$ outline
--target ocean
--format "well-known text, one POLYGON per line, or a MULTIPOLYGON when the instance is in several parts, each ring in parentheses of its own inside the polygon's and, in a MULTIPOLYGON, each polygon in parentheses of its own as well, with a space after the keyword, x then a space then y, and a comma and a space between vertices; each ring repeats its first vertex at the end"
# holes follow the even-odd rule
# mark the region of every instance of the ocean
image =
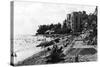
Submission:
POLYGON ((45 41, 49 41, 53 39, 49 37, 49 38, 44 37, 46 36, 40 35, 36 36, 32 35, 18 35, 14 37, 13 42, 14 42, 13 47, 14 45, 13 49, 13 53, 17 55, 12 57, 14 58, 14 62, 12 63, 17 64, 19 62, 20 62, 26 59, 39 52, 43 50, 45 50, 40 47, 35 47, 38 45, 42 42, 45 41))

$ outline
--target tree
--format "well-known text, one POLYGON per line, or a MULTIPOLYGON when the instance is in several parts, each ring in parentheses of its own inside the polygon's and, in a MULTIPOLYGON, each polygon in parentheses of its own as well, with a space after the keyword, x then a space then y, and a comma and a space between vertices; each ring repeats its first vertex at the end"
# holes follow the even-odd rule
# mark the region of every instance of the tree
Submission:
POLYGON ((63 29, 66 29, 67 27, 67 20, 65 19, 63 23, 63 29))
POLYGON ((40 25, 38 31, 37 29, 37 34, 45 34, 46 30, 47 31, 49 27, 48 25, 40 25))
POLYGON ((54 24, 50 24, 49 29, 51 29, 49 30, 54 29, 54 24))
POLYGON ((64 58, 64 55, 62 50, 62 46, 59 50, 57 46, 58 45, 54 45, 52 50, 49 56, 46 57, 47 61, 45 62, 50 63, 57 63, 64 60, 63 56, 64 58))
POLYGON ((61 30, 61 24, 59 23, 55 25, 55 32, 56 34, 60 34, 61 30))

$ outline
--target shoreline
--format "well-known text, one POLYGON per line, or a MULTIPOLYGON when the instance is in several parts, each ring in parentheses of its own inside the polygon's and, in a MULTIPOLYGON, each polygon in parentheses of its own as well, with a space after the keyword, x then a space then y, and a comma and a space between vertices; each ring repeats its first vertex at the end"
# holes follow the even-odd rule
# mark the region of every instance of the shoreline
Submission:
MULTIPOLYGON (((32 58, 34 58, 34 55, 33 55, 27 58, 28 58, 16 65, 25 65, 25 64, 28 65, 32 63, 30 61, 32 61, 35 62, 35 60, 34 59, 32 60, 32 58), (27 62, 30 62, 29 64, 27 64, 27 62)), ((62 39, 58 44, 61 44, 61 42, 63 43, 66 43, 65 39, 66 40, 66 37, 68 37, 67 35, 65 38, 62 39), (63 40, 64 40, 64 41, 63 40), (65 42, 64 41, 65 41, 65 42)), ((87 46, 81 46, 80 48, 84 49, 84 48, 93 48, 93 46, 92 47, 89 47, 88 45, 87 46)), ((79 48, 75 47, 75 44, 74 44, 74 47, 71 48, 76 48, 75 50, 79 48)), ((39 53, 36 53, 38 56, 41 56, 41 55, 38 55, 39 53, 41 53, 41 51, 39 53)), ((75 37, 75 39, 78 39, 78 37, 75 37)), ((45 60, 43 64, 45 64, 45 60)), ((37 65, 34 63, 34 65, 37 65)), ((69 38, 71 38, 71 36, 69 38)), ((67 51, 71 49, 69 49, 67 51)), ((45 50, 44 50, 45 53, 45 50)), ((59 37, 58 37, 59 38, 59 37)), ((73 40, 72 40, 73 41, 73 40)), ((77 40, 76 40, 77 41, 77 40)), ((74 41, 75 42, 75 41, 74 41)), ((67 47, 68 48, 68 47, 67 47)), ((94 48, 95 49, 95 48, 94 48)), ((65 51, 66 52, 66 51, 65 51)), ((77 53, 77 52, 76 52, 77 53)), ((70 54, 70 53, 69 53, 70 54)), ((45 56, 44 56, 45 57, 45 56)), ((44 58, 45 59, 45 58, 44 58)), ((95 59, 96 60, 96 59, 95 59)), ((41 63, 40 63, 41 64, 41 63)))

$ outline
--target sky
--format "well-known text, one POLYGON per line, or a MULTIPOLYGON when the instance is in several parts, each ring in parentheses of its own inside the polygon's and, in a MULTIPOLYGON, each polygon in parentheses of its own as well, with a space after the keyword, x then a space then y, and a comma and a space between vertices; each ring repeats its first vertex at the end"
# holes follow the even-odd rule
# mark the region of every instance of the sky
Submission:
POLYGON ((14 35, 18 35, 22 34, 20 35, 30 34, 35 35, 35 34, 37 30, 39 25, 47 24, 51 24, 51 23, 55 24, 59 22, 61 23, 63 22, 66 17, 67 19, 67 14, 68 14, 74 11, 84 11, 82 10, 86 11, 87 14, 93 13, 96 7, 97 6, 78 5, 66 4, 48 3, 32 2, 18 2, 20 1, 16 2, 15 0, 14 5, 14 35))

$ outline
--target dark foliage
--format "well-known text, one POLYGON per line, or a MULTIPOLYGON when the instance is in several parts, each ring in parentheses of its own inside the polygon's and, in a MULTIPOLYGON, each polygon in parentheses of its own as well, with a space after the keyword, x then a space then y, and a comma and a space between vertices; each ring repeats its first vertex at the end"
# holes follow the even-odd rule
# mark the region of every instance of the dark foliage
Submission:
POLYGON ((52 50, 48 47, 47 50, 48 51, 52 50))
POLYGON ((57 63, 63 61, 64 60, 63 56, 64 58, 64 54, 62 53, 63 51, 62 50, 62 46, 59 50, 57 46, 58 45, 54 45, 52 50, 49 56, 45 57, 47 58, 47 61, 45 62, 50 63, 57 63))
POLYGON ((58 38, 54 40, 56 43, 60 43, 59 42, 60 39, 58 38))
POLYGON ((61 27, 61 23, 56 24, 44 25, 40 25, 38 30, 37 31, 36 35, 41 34, 46 34, 46 31, 51 30, 55 31, 52 33, 55 34, 63 34, 70 33, 71 29, 68 29, 67 26, 66 21, 63 22, 63 27, 61 27))

